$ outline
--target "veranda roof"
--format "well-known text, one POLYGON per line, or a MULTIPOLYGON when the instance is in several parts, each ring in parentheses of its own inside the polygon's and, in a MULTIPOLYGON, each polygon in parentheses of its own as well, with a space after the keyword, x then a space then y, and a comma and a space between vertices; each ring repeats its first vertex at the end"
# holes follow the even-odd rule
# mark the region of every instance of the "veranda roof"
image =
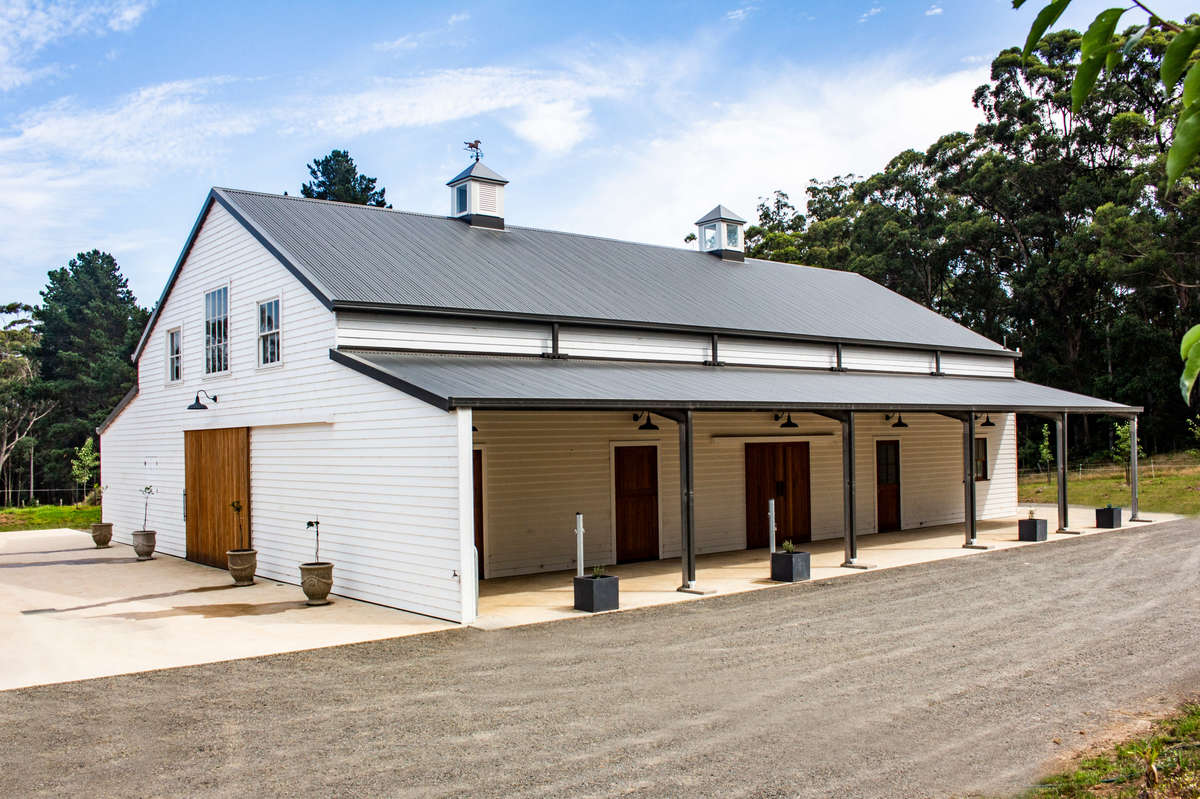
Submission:
POLYGON ((437 355, 342 349, 330 351, 332 359, 441 408, 518 409, 569 409, 818 410, 1076 413, 1131 415, 1142 409, 1015 379, 728 366, 715 367, 698 364, 648 363, 526 357, 437 355))

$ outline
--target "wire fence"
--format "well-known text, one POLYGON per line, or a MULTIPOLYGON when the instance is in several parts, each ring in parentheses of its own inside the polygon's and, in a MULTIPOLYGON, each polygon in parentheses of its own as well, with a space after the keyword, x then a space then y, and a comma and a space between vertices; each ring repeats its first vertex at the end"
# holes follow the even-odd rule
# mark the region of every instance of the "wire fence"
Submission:
POLYGON ((0 506, 7 507, 22 507, 52 505, 72 505, 84 501, 85 495, 81 488, 52 489, 45 489, 11 486, 5 487, 0 485, 0 506))
MULTIPOLYGON (((1200 471, 1200 462, 1189 460, 1182 461, 1174 458, 1166 461, 1153 458, 1141 458, 1139 462, 1138 475, 1142 478, 1148 477, 1152 478, 1162 475, 1200 471)), ((1068 471, 1072 478, 1126 477, 1129 466, 1118 464, 1108 463, 1106 464, 1086 464, 1070 465, 1068 471)), ((1018 471, 1019 481, 1028 482, 1040 479, 1052 482, 1055 477, 1055 469, 1052 464, 1049 469, 1041 468, 1025 468, 1018 471)))

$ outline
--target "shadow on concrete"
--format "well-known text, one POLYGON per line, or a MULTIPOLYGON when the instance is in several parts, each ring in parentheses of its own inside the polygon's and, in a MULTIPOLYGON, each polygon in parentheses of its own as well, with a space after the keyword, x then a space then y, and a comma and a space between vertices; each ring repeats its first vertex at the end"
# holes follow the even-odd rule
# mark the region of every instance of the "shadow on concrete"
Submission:
POLYGON ((0 552, 0 556, 33 555, 48 555, 71 552, 86 551, 93 551, 97 549, 104 549, 93 546, 86 547, 70 548, 42 551, 29 551, 7 552, 0 552))
POLYGON ((9 569, 54 566, 75 566, 109 564, 121 564, 138 562, 137 557, 118 557, 114 558, 82 558, 65 560, 42 561, 7 563, 0 563, 0 569, 9 569))
POLYGON ((107 618, 118 618, 130 620, 150 620, 184 616, 200 616, 204 618, 230 618, 244 616, 258 616, 279 614, 291 610, 310 609, 303 600, 274 602, 258 604, 246 603, 236 603, 184 606, 177 606, 167 609, 152 611, 140 611, 110 614, 107 618))
POLYGON ((206 586, 159 593, 119 598, 91 604, 65 608, 51 608, 35 609, 20 611, 24 614, 59 613, 91 609, 130 602, 157 599, 196 593, 203 593, 233 589, 239 586, 231 585, 206 586))

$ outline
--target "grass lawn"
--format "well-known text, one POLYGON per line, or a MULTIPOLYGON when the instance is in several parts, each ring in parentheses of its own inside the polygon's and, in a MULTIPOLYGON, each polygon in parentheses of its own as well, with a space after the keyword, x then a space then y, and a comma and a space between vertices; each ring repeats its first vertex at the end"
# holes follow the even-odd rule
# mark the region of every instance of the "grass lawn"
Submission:
MULTIPOLYGON (((1175 471, 1161 471, 1152 477, 1149 468, 1141 468, 1139 484, 1139 505, 1141 511, 1160 511, 1187 515, 1200 513, 1200 468, 1191 468, 1175 471)), ((1130 490, 1121 473, 1079 477, 1073 476, 1068 477, 1068 497, 1071 504, 1103 507, 1109 504, 1128 508, 1130 504, 1130 490)), ((1019 486, 1019 501, 1025 503, 1053 503, 1057 501, 1056 489, 1053 478, 1048 484, 1044 476, 1031 476, 1021 480, 1019 486)))
POLYGON ((1200 799, 1200 703, 1185 705, 1178 714, 1160 722, 1156 734, 1152 737, 1130 741, 1098 755, 1082 759, 1075 770, 1051 776, 1025 795, 1031 799, 1072 799, 1097 796, 1118 798, 1146 796, 1156 799, 1200 799))
POLYGON ((0 532, 19 530, 62 528, 89 529, 91 524, 101 520, 101 510, 100 506, 44 505, 44 506, 0 508, 0 532))

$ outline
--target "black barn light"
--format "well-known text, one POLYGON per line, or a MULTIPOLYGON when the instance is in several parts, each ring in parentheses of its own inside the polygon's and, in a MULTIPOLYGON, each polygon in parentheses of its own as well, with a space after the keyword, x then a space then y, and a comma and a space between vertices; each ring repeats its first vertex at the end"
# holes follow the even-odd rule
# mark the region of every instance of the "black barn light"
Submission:
POLYGON ((785 421, 781 423, 780 427, 790 429, 797 428, 800 426, 793 421, 789 412, 786 417, 785 421))
POLYGON ((894 428, 899 428, 901 429, 910 427, 903 421, 902 414, 897 413, 897 419, 891 426, 894 428))
MULTIPOLYGON (((654 424, 651 418, 650 412, 644 412, 644 422, 636 429, 644 431, 656 431, 660 429, 657 425, 654 424)), ((635 421, 643 415, 641 414, 634 414, 634 419, 635 421)))
POLYGON ((985 428, 995 427, 997 425, 990 420, 990 413, 985 416, 985 420, 980 424, 980 427, 985 428))
POLYGON ((204 394, 207 399, 214 403, 218 402, 218 396, 209 394, 206 390, 201 390, 196 393, 194 402, 187 407, 188 410, 200 410, 207 409, 208 406, 204 404, 200 401, 200 394, 204 394))

